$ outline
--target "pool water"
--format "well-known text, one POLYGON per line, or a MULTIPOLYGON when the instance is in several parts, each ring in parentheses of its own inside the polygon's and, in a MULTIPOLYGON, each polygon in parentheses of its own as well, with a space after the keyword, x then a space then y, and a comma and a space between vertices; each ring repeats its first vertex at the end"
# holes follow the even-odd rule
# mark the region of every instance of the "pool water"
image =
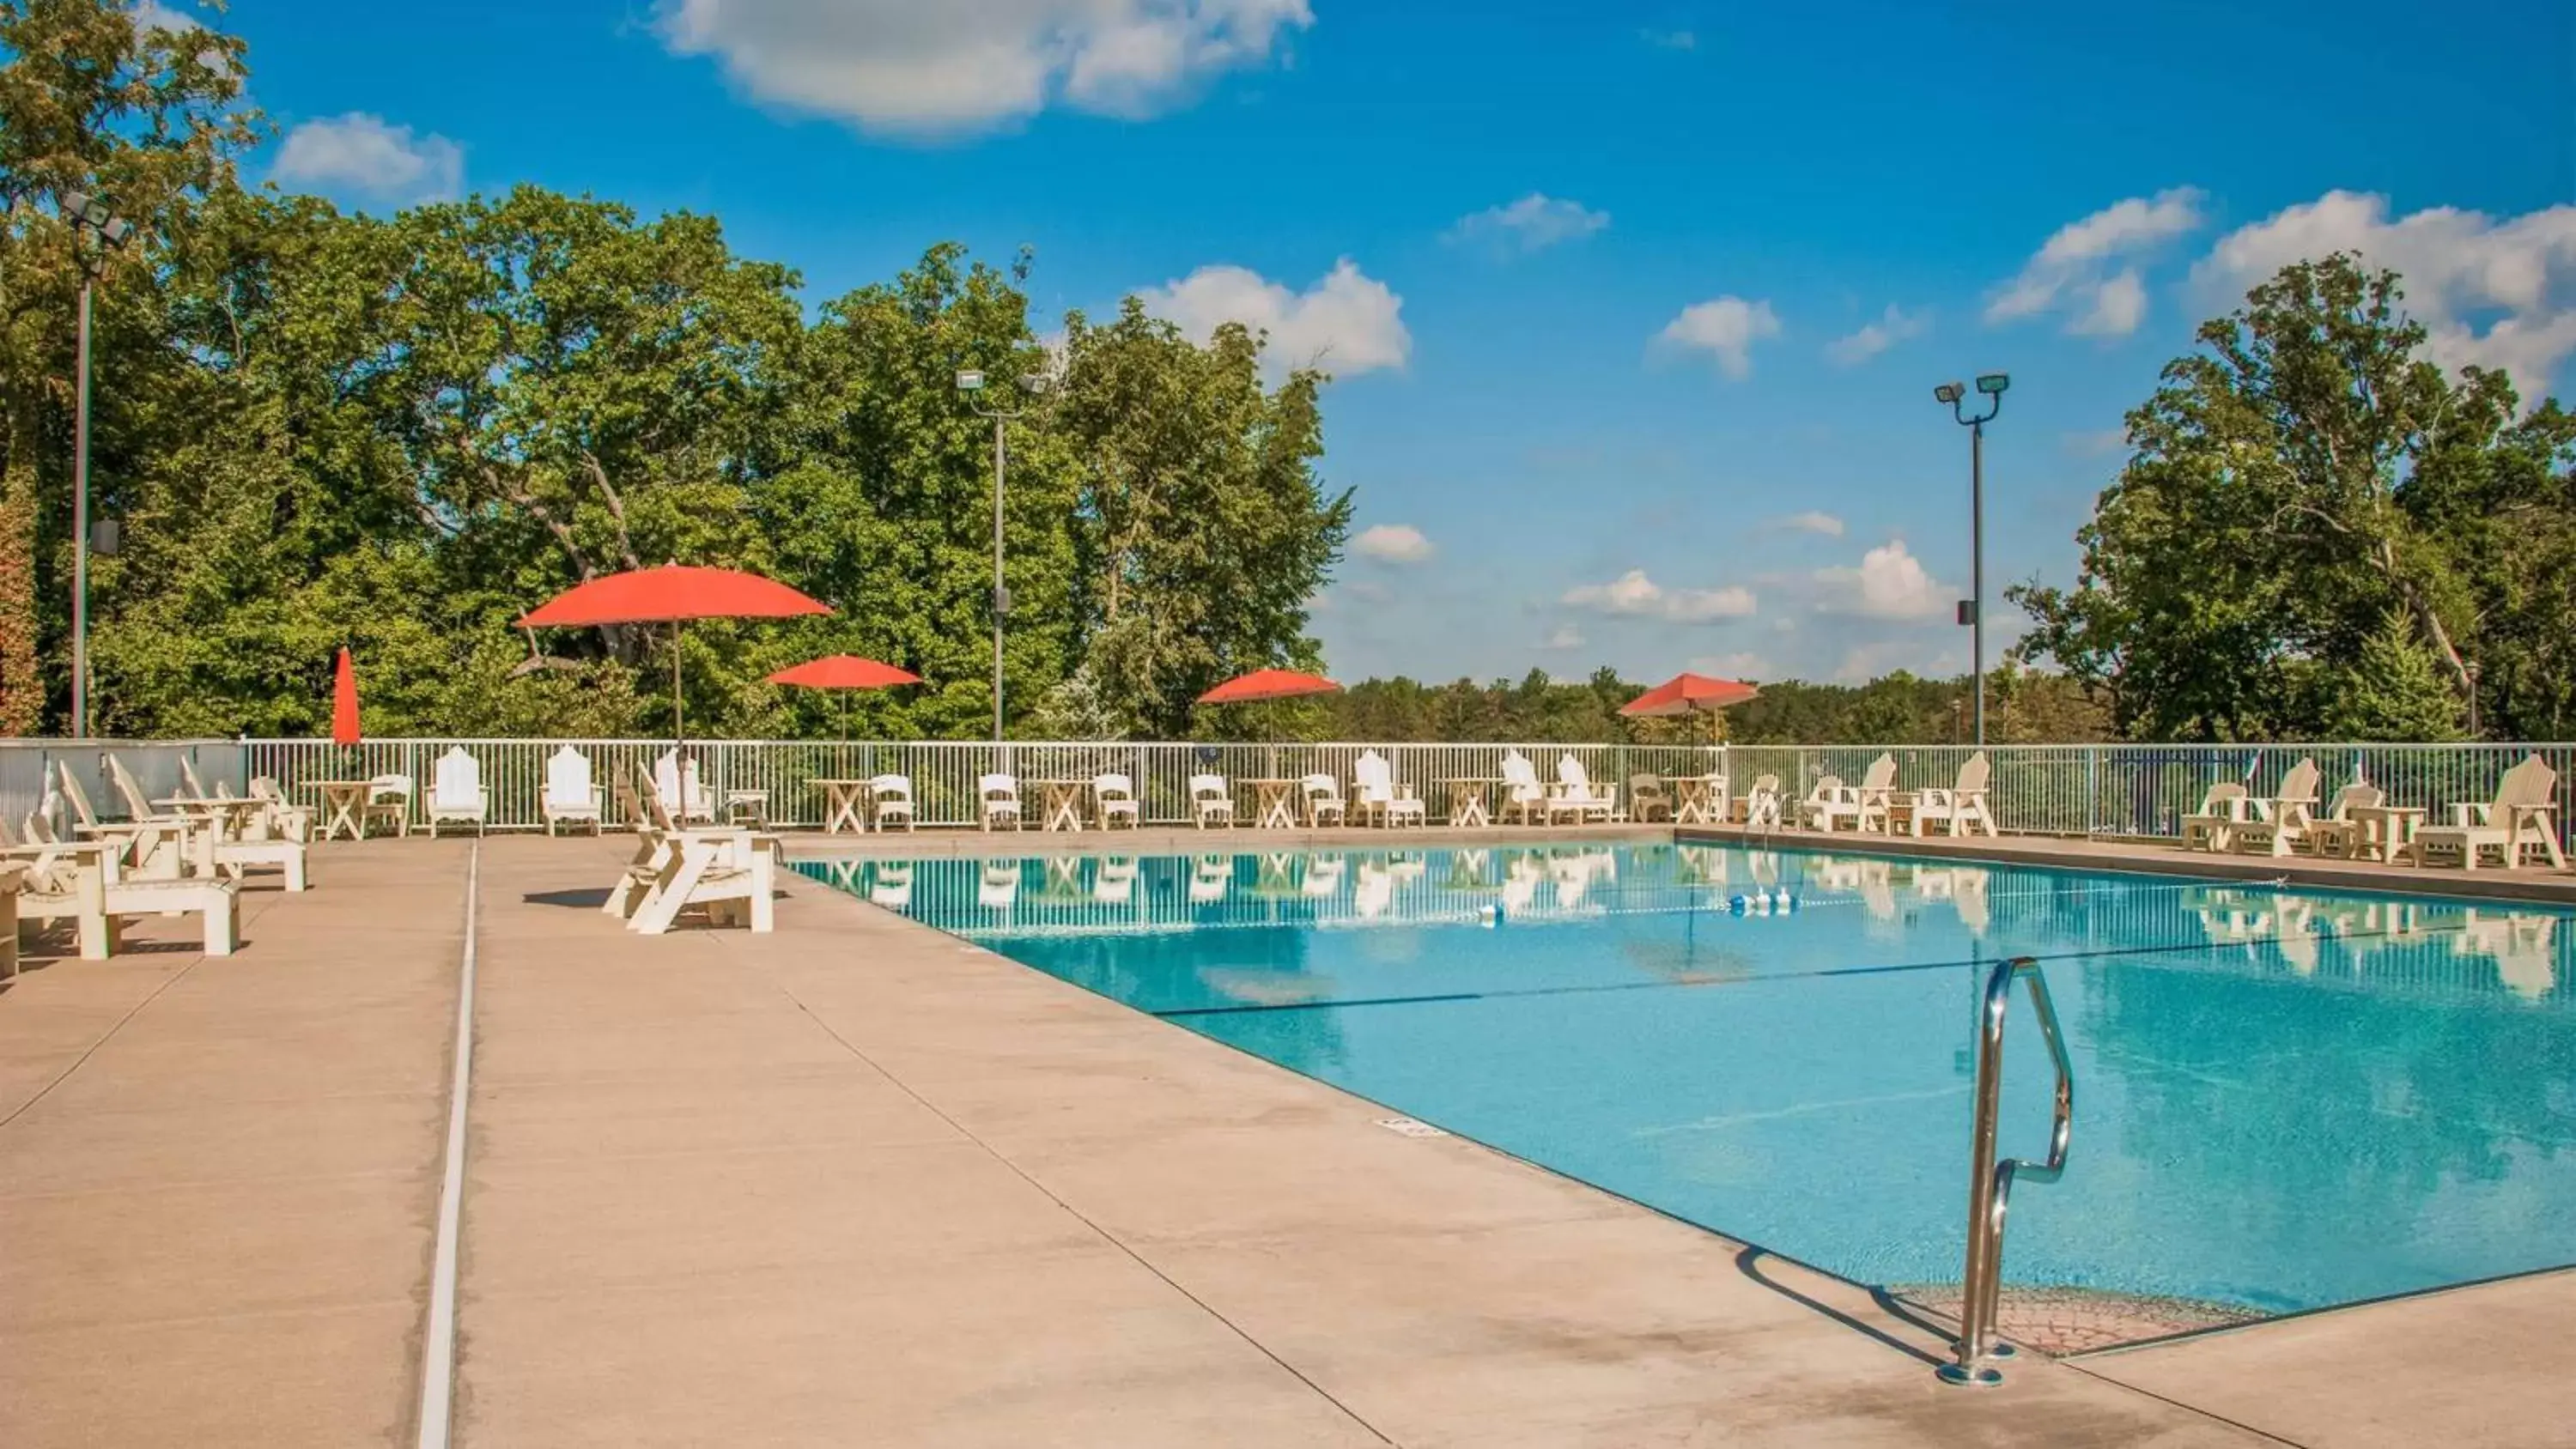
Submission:
MULTIPOLYGON (((2183 1297, 2283 1312, 2576 1262, 2576 916, 2536 907, 2340 895, 2172 879, 1717 846, 1588 844, 1538 848, 807 864, 809 873, 1135 1008, 1693 1222, 1871 1284, 1956 1281, 1965 1229, 1973 1011, 1986 963, 2015 954, 2042 958, 2075 1063, 2077 1119, 2066 1177, 2015 1194, 2006 1281, 2183 1297)), ((2044 1156, 2051 1074, 2019 992, 2006 1045, 2003 1151, 2044 1156)))

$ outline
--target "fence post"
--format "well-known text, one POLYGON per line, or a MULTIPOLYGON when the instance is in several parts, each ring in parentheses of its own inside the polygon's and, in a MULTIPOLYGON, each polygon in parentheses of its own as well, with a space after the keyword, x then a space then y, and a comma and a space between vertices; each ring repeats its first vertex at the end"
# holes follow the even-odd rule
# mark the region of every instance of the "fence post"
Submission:
POLYGON ((2100 752, 2098 745, 2087 744, 2086 748, 2086 784, 2085 799, 2086 837, 2089 841, 2096 834, 2101 818, 2099 803, 2099 774, 2100 752))

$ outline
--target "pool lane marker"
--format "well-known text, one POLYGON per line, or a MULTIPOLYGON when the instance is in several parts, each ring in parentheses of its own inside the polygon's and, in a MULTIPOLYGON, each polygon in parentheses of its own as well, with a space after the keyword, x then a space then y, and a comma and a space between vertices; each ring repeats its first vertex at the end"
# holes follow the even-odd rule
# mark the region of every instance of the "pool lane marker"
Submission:
POLYGON ((423 1350, 423 1362, 417 1445, 422 1449, 446 1449, 450 1441, 455 1355, 455 1334, 461 1204, 472 1049, 472 1028, 476 977, 479 882, 479 841, 471 848, 466 893, 460 986, 451 1083, 450 1110, 423 1350))

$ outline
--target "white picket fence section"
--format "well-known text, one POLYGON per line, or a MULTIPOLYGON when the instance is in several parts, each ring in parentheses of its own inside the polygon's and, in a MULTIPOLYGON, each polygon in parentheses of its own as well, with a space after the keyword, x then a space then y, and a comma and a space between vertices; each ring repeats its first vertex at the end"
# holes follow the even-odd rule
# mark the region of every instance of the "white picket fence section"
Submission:
MULTIPOLYGON (((692 741, 708 791, 764 790, 774 825, 819 826, 826 802, 813 780, 897 773, 913 780, 922 826, 971 826, 976 820, 976 781, 985 773, 1008 773, 1024 781, 1124 772, 1135 781, 1148 824, 1189 824, 1187 779, 1202 772, 1238 779, 1329 773, 1349 789, 1353 763, 1364 751, 1377 750, 1440 818, 1448 803, 1444 779, 1498 777, 1505 752, 1517 750, 1553 781, 1560 756, 1575 756, 1596 783, 1618 785, 1624 807, 1631 775, 1725 773, 1738 797, 1761 775, 1774 775, 1793 800, 1824 776, 1860 780, 1883 746, 1652 746, 1579 744, 1056 742, 927 742, 692 741)), ((2503 772, 2529 753, 2541 754, 2568 784, 2576 784, 2576 744, 1990 745, 1992 807, 2008 832, 2078 836, 2169 837, 2214 783, 2243 780, 2260 794, 2302 757, 2319 761, 2328 793, 2349 779, 2368 780, 2400 803, 2445 812, 2452 803, 2490 800, 2503 772)), ((241 751, 233 777, 269 776, 298 791, 311 781, 402 774, 425 786, 437 758, 452 746, 476 755, 492 795, 492 824, 501 828, 537 826, 546 758, 567 744, 590 756, 596 781, 657 758, 671 747, 666 739, 376 739, 348 749, 316 739, 259 739, 189 746, 202 766, 230 747, 241 751)), ((1951 784, 1975 746, 1892 746, 1901 789, 1951 784)), ((130 748, 113 742, 83 742, 89 752, 130 748)))

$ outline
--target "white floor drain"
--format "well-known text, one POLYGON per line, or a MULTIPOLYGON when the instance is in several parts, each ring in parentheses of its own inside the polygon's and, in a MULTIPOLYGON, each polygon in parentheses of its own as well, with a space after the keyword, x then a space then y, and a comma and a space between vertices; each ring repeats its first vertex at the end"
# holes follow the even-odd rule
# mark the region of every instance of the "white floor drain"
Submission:
POLYGON ((1434 1138, 1450 1136, 1448 1132, 1431 1124, 1407 1117, 1377 1119, 1376 1125, 1404 1136, 1420 1138, 1434 1138))

